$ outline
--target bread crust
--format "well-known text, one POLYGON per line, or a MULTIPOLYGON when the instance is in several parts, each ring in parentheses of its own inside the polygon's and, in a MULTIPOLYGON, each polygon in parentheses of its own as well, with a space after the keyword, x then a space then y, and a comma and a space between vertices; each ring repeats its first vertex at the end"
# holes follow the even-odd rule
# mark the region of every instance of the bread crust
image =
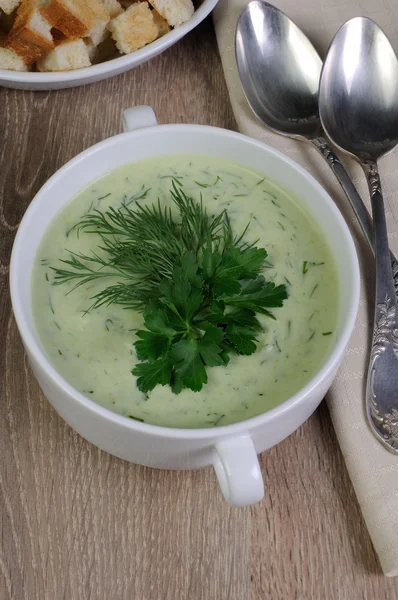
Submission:
POLYGON ((93 25, 93 20, 87 11, 82 11, 79 16, 71 12, 69 8, 64 4, 63 0, 51 0, 47 7, 40 7, 40 11, 43 16, 51 25, 53 27, 61 31, 66 36, 71 39, 73 39, 86 36, 93 25))
POLYGON ((17 11, 17 15, 13 26, 8 36, 7 42, 5 47, 13 51, 23 59, 25 64, 29 66, 54 47, 54 42, 41 34, 30 27, 30 21, 37 7, 37 3, 33 0, 23 0, 17 11))

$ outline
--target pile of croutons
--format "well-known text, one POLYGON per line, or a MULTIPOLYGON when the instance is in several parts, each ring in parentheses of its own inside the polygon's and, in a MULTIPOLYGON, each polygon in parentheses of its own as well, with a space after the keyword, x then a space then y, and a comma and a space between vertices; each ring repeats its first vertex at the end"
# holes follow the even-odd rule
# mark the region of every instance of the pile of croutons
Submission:
POLYGON ((19 71, 35 70, 40 71, 66 71, 83 68, 104 61, 122 54, 128 54, 143 47, 189 19, 195 10, 191 0, 150 0, 146 1, 134 0, 0 0, 0 69, 19 71))

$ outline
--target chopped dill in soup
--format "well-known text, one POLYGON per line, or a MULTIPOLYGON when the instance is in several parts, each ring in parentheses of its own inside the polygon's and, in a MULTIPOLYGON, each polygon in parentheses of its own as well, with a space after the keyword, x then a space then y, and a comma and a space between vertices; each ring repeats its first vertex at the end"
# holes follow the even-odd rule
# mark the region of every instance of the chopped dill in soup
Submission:
POLYGON ((32 278, 32 303, 37 330, 46 355, 60 374, 79 391, 101 405, 133 419, 162 426, 196 428, 230 424, 263 413, 298 392, 317 372, 334 342, 339 300, 339 285, 334 257, 322 232, 299 202, 261 174, 220 158, 198 156, 168 156, 128 164, 108 174, 78 193, 51 223, 39 247, 32 278))

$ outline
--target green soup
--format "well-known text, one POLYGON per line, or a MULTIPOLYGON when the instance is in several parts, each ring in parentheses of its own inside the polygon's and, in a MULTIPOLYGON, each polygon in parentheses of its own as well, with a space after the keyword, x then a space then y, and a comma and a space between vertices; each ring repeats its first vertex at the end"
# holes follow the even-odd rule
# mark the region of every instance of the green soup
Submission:
POLYGON ((48 227, 38 251, 32 277, 32 297, 35 322, 44 351, 58 372, 74 387, 92 400, 120 414, 162 426, 186 428, 210 427, 237 422, 262 413, 280 404, 305 385, 320 367, 334 341, 339 301, 339 285, 335 261, 324 235, 300 203, 275 184, 257 173, 232 162, 213 157, 176 155, 141 161, 126 165, 106 175, 76 195, 48 227), (272 310, 275 320, 258 315, 264 331, 260 333, 257 352, 249 356, 232 355, 228 366, 208 368, 208 383, 197 393, 186 389, 176 396, 168 386, 158 386, 147 394, 140 392, 131 371, 138 361, 133 344, 136 340, 135 331, 143 326, 142 314, 115 305, 85 312, 92 302, 90 298, 104 287, 104 282, 98 281, 67 294, 73 285, 54 286, 51 266, 59 265, 58 258, 68 259, 71 252, 90 253, 96 246, 96 236, 82 234, 78 236, 72 228, 84 214, 97 208, 119 207, 124 201, 132 207, 144 189, 150 189, 142 203, 160 202, 171 204, 169 192, 173 176, 178 176, 185 193, 198 200, 202 194, 204 206, 210 214, 227 209, 234 231, 241 232, 250 220, 247 239, 268 250, 269 267, 263 275, 277 284, 286 284, 289 296, 282 307, 272 310))

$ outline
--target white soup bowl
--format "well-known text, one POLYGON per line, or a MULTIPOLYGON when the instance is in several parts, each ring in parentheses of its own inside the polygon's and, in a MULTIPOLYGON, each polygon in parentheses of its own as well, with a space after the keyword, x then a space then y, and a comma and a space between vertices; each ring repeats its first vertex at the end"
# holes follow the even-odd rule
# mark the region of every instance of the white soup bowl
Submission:
POLYGON ((151 107, 134 107, 124 112, 124 133, 110 138, 86 150, 60 169, 40 190, 28 208, 19 228, 13 248, 10 273, 12 304, 17 324, 34 373, 44 393, 56 410, 70 426, 95 445, 117 457, 143 465, 165 469, 194 469, 213 464, 225 498, 233 505, 242 506, 258 502, 264 495, 264 486, 257 455, 287 437, 311 415, 324 397, 335 375, 354 326, 359 298, 359 270, 355 248, 346 223, 331 198, 309 173, 285 156, 270 147, 237 133, 213 127, 193 125, 158 125, 151 107), (334 254, 338 270, 340 303, 336 338, 321 367, 304 388, 278 406, 260 415, 234 424, 207 429, 177 429, 142 423, 117 414, 95 403, 80 393, 58 373, 47 357, 36 330, 32 312, 30 282, 36 253, 44 233, 54 217, 83 188, 108 172, 129 162, 167 154, 198 154, 230 159, 250 168, 294 191, 322 229, 334 254))

